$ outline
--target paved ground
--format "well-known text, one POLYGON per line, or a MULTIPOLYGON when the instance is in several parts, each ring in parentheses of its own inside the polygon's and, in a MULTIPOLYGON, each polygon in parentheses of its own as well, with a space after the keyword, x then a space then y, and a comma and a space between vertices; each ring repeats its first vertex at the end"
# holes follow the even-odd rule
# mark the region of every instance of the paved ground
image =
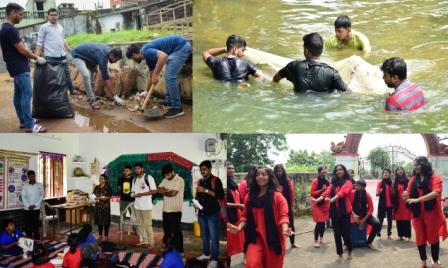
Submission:
MULTIPOLYGON (((124 132, 128 133, 147 132, 155 132, 159 133, 163 132, 170 133, 174 132, 187 133, 192 131, 192 105, 184 105, 185 115, 176 118, 170 119, 147 120, 140 112, 132 112, 123 107, 112 106, 109 101, 104 103, 101 110, 95 111, 88 107, 84 96, 74 96, 70 100, 75 113, 74 118, 64 119, 44 119, 40 122, 46 126, 49 132, 79 133, 84 132, 124 132)), ((0 132, 17 133, 24 132, 18 128, 18 121, 12 101, 13 95, 13 81, 7 73, 0 73, 0 132)))
MULTIPOLYGON (((309 216, 294 220, 297 231, 301 233, 296 238, 301 247, 300 249, 290 249, 288 240, 287 251, 284 267, 287 268, 350 268, 390 268, 417 267, 420 261, 418 252, 414 240, 408 242, 393 240, 376 240, 374 243, 377 249, 373 250, 366 248, 356 248, 353 252, 353 258, 350 262, 336 263, 337 256, 333 237, 333 233, 331 229, 326 229, 324 237, 328 244, 318 249, 313 247, 314 238, 313 233, 314 223, 309 216)), ((440 260, 444 265, 448 264, 448 242, 441 242, 440 260)), ((245 266, 242 263, 243 259, 243 255, 237 255, 232 258, 232 267, 236 267, 241 268, 245 266)), ((397 238, 394 221, 393 238, 397 238)), ((427 250, 428 258, 432 255, 428 246, 427 250)))

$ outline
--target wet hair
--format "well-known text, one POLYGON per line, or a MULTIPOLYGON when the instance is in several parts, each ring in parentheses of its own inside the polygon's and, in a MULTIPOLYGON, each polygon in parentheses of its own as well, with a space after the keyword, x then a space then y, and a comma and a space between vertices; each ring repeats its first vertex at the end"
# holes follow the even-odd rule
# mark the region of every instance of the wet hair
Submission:
POLYGON ((383 63, 380 68, 383 72, 387 73, 392 76, 396 75, 400 80, 405 80, 407 77, 407 67, 405 62, 402 58, 396 57, 391 57, 393 58, 386 59, 383 63))
POLYGON ((317 170, 319 174, 324 168, 327 169, 326 166, 322 165, 317 167, 319 168, 317 170))
POLYGON ((144 167, 143 164, 144 163, 138 162, 134 164, 134 168, 136 167, 140 167, 143 168, 144 167))
POLYGON ((29 170, 28 169, 27 174, 28 177, 34 175, 35 177, 35 171, 33 170, 29 170))
MULTIPOLYGON (((421 174, 422 174, 424 178, 430 178, 434 172, 432 168, 432 164, 429 161, 427 157, 423 156, 418 156, 414 161, 421 165, 421 174)), ((416 175, 415 168, 413 171, 413 175, 415 176, 416 175)))
POLYGON ((13 225, 14 223, 13 219, 5 219, 7 220, 3 220, 2 225, 3 229, 6 229, 8 225, 12 223, 13 225))
POLYGON ((129 165, 125 165, 123 169, 128 169, 132 171, 132 167, 129 165))
POLYGON ((49 14, 54 12, 58 13, 58 10, 54 8, 50 8, 47 12, 47 15, 49 15, 49 14))
POLYGON ((166 164, 168 165, 163 166, 161 171, 163 176, 164 175, 165 175, 172 172, 173 170, 173 168, 171 164, 166 164))
POLYGON ((246 46, 246 40, 241 37, 237 35, 233 34, 227 38, 226 45, 227 51, 229 51, 234 48, 245 48, 246 46))
POLYGON ((32 260, 33 264, 37 265, 41 265, 46 263, 49 261, 48 256, 48 249, 42 244, 34 244, 33 251, 31 252, 32 260))
POLYGON ((122 59, 122 51, 120 49, 116 48, 115 48, 111 50, 109 54, 113 56, 115 58, 120 59, 118 60, 122 59))
POLYGON ((253 193, 257 196, 260 191, 260 187, 257 183, 255 178, 258 170, 262 169, 266 170, 267 173, 269 178, 268 187, 268 191, 273 190, 273 191, 277 191, 279 184, 274 172, 270 167, 262 165, 256 167, 255 172, 252 178, 250 178, 249 187, 249 192, 253 193))
POLYGON ((314 33, 307 34, 303 36, 304 48, 308 49, 313 56, 318 57, 322 54, 323 48, 323 43, 324 45, 323 39, 319 33, 314 32, 314 33))
POLYGON ((351 28, 351 19, 346 15, 342 15, 338 16, 334 23, 335 28, 341 28, 341 27, 346 29, 351 28))
POLYGON ((131 45, 127 48, 126 55, 127 58, 131 59, 134 54, 139 54, 141 49, 141 47, 139 45, 133 44, 131 45))
POLYGON ((76 251, 77 246, 78 248, 79 240, 79 235, 77 233, 73 233, 68 236, 67 243, 69 246, 70 247, 69 252, 72 254, 74 254, 76 251))
POLYGON ((14 3, 8 3, 6 7, 6 14, 7 16, 10 15, 11 12, 18 11, 23 11, 24 9, 23 7, 18 4, 14 3))
POLYGON ((343 177, 341 177, 345 180, 350 180, 350 178, 348 174, 348 172, 346 168, 343 164, 338 164, 334 167, 333 172, 332 181, 333 185, 334 183, 338 178, 336 174, 336 171, 337 167, 341 167, 343 169, 344 173, 343 177))
POLYGON ((212 167, 212 165, 211 161, 207 160, 205 160, 201 162, 199 166, 200 168, 204 166, 208 168, 209 169, 213 168, 212 167))

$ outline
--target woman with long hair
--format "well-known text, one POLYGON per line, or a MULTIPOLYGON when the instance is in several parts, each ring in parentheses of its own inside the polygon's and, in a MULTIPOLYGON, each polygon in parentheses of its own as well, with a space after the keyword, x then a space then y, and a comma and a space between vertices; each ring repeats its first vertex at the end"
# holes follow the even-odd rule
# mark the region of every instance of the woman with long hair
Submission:
POLYGON ((396 221, 396 225, 399 239, 401 240, 406 239, 408 242, 411 237, 411 224, 412 214, 408 204, 404 200, 402 197, 403 193, 408 188, 409 180, 403 167, 397 167, 395 171, 394 181, 393 188, 393 217, 396 221))
MULTIPOLYGON (((227 222, 237 226, 240 224, 242 213, 244 209, 244 201, 242 198, 238 189, 238 186, 234 180, 234 172, 235 174, 234 166, 231 162, 227 162, 227 206, 227 222)), ((227 264, 230 268, 231 260, 231 256, 243 253, 244 239, 244 233, 240 232, 236 234, 232 234, 231 232, 227 232, 227 264)))
POLYGON ((81 255, 81 249, 79 246, 79 238, 78 234, 74 233, 73 233, 68 236, 67 243, 69 247, 69 251, 64 255, 62 267, 65 268, 77 268, 79 267, 82 260, 81 255))
MULTIPOLYGON (((385 167, 382 172, 382 179, 378 182, 377 187, 376 194, 379 198, 378 205, 378 209, 377 216, 382 227, 384 219, 387 215, 387 233, 388 239, 391 239, 392 229, 392 189, 391 170, 385 167)), ((381 237, 381 228, 378 234, 378 237, 381 237)))
POLYGON ((437 268, 441 267, 439 260, 439 250, 440 252, 439 235, 445 240, 448 236, 448 232, 445 217, 442 211, 441 204, 441 197, 443 190, 442 177, 433 171, 432 166, 428 159, 424 156, 419 156, 414 161, 414 166, 413 175, 410 179, 407 189, 402 196, 410 206, 413 216, 412 223, 416 236, 416 241, 421 261, 419 268, 427 267, 426 264, 427 259, 426 250, 426 243, 431 244, 431 252, 433 263, 432 267, 437 268))
MULTIPOLYGON (((323 237, 325 230, 325 224, 329 219, 329 212, 330 204, 324 200, 322 200, 317 203, 311 203, 313 221, 316 223, 314 230, 314 247, 319 248, 321 244, 324 244, 323 237)), ((310 191, 311 197, 316 199, 322 196, 331 183, 326 179, 327 174, 327 170, 326 166, 319 166, 317 172, 318 170, 318 177, 312 180, 311 185, 310 191)))
POLYGON ((244 229, 245 233, 246 268, 279 268, 283 267, 285 252, 285 238, 292 234, 289 227, 288 206, 287 202, 283 195, 277 191, 278 187, 274 173, 271 168, 264 166, 258 166, 256 169, 255 178, 251 180, 249 187, 249 193, 245 203, 245 210, 243 213, 240 224, 236 226, 230 223, 227 224, 228 231, 232 233, 237 233, 244 229))
POLYGON ((351 238, 351 225, 352 203, 351 205, 352 197, 352 191, 353 187, 347 170, 345 166, 341 164, 337 164, 334 168, 331 183, 321 197, 317 198, 310 197, 309 199, 311 203, 317 203, 323 200, 330 202, 330 213, 336 246, 336 250, 338 257, 338 261, 343 261, 343 248, 342 239, 347 247, 348 253, 347 259, 352 259, 352 252, 353 248, 351 238))
MULTIPOLYGON (((291 231, 295 233, 294 218, 294 209, 295 193, 293 183, 291 178, 289 178, 283 165, 284 164, 278 164, 274 166, 274 173, 278 181, 279 185, 279 190, 287 201, 288 205, 288 213, 291 231)), ((292 248, 300 248, 299 244, 295 244, 295 236, 290 236, 290 243, 292 248)))
POLYGON ((105 238, 107 241, 111 219, 111 215, 110 200, 112 194, 112 190, 108 183, 108 178, 106 174, 101 174, 99 181, 101 183, 94 188, 93 192, 96 197, 95 210, 95 221, 98 226, 99 235, 99 239, 102 240, 103 228, 104 230, 105 238))
POLYGON ((257 168, 257 165, 255 165, 251 164, 249 167, 248 172, 244 179, 239 183, 238 188, 240 193, 243 200, 245 200, 249 191, 248 188, 252 179, 255 177, 255 173, 257 168))

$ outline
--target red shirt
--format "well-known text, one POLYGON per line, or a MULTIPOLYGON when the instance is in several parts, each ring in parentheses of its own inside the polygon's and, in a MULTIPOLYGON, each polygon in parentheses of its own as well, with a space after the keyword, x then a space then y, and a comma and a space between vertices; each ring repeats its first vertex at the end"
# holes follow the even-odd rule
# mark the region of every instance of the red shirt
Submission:
POLYGON ((410 209, 406 206, 406 202, 402 197, 403 192, 406 190, 403 184, 398 184, 398 192, 396 193, 394 193, 398 195, 398 207, 393 216, 395 220, 411 220, 412 218, 412 213, 410 209))
MULTIPOLYGON (((346 213, 351 213, 352 211, 352 207, 351 202, 352 204, 352 191, 353 187, 352 183, 348 180, 341 186, 337 187, 335 192, 338 197, 339 195, 339 198, 343 198, 345 199, 345 203, 346 213)), ((330 198, 331 198, 331 192, 333 187, 336 187, 332 184, 330 184, 330 185, 327 189, 324 194, 325 197, 330 198)), ((339 206, 339 202, 337 201, 335 202, 337 207, 339 206)))
MULTIPOLYGON (((391 194, 390 187, 387 183, 386 185, 386 189, 383 189, 383 191, 386 191, 385 200, 386 198, 386 208, 388 208, 392 207, 391 194)), ((380 196, 380 192, 382 183, 382 180, 380 180, 377 185, 376 195, 379 196, 380 196)))
POLYGON ((81 256, 81 249, 79 246, 73 254, 68 251, 65 255, 63 261, 63 265, 61 265, 65 268, 78 268, 80 265, 82 259, 81 256))
MULTIPOLYGON (((330 204, 329 202, 325 202, 321 205, 313 204, 311 205, 312 211, 313 220, 316 222, 324 222, 328 220, 329 218, 329 210, 330 204)), ((324 192, 324 191, 316 189, 318 188, 318 179, 316 178, 312 180, 311 185, 310 193, 313 198, 319 198, 324 192)))

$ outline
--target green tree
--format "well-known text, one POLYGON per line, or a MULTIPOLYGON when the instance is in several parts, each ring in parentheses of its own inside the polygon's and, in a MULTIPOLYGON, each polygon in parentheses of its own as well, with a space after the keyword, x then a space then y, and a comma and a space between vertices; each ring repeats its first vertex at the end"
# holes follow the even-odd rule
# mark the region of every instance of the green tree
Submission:
POLYGON ((235 168, 236 172, 246 172, 250 164, 264 164, 271 165, 275 162, 269 157, 269 153, 276 155, 278 155, 278 152, 287 150, 287 144, 285 135, 273 134, 229 134, 227 141, 228 141, 227 152, 227 159, 233 163, 235 168))
POLYGON ((328 151, 322 151, 317 154, 314 152, 309 153, 307 150, 300 150, 296 151, 292 150, 289 153, 289 157, 286 165, 289 172, 300 172, 298 173, 307 172, 316 172, 319 165, 324 165, 328 167, 326 168, 332 169, 335 163, 335 156, 328 151))
POLYGON ((370 163, 371 170, 371 174, 374 178, 378 178, 380 175, 383 168, 390 168, 391 163, 389 155, 383 148, 379 147, 376 147, 370 151, 368 155, 368 159, 370 163))

